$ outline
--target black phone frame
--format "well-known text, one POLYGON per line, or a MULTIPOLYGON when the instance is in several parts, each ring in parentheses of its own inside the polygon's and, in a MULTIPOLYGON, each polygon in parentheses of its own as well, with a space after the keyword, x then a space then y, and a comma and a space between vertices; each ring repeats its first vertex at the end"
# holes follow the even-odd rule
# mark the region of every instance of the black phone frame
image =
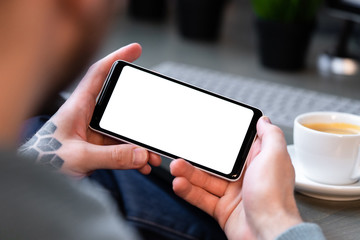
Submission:
POLYGON ((246 160, 252 144, 254 141, 257 133, 256 128, 257 121, 263 114, 259 109, 209 91, 197 87, 170 77, 161 74, 128 62, 119 60, 114 63, 111 68, 99 95, 97 101, 91 121, 89 126, 94 130, 119 140, 134 144, 145 148, 151 151, 172 159, 182 158, 181 156, 177 156, 162 150, 118 134, 101 128, 99 124, 121 73, 123 68, 126 66, 130 66, 173 82, 221 99, 247 108, 252 110, 254 113, 248 129, 243 142, 241 146, 236 161, 230 174, 226 174, 196 163, 188 159, 184 159, 196 167, 231 181, 237 180, 240 176, 244 167, 246 160))

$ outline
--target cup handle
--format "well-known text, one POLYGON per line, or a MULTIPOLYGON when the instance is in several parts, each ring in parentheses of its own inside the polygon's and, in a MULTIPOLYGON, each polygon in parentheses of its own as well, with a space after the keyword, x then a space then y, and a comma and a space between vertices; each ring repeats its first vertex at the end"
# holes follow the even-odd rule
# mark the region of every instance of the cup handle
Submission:
POLYGON ((358 148, 358 151, 356 163, 354 167, 354 169, 352 174, 352 178, 355 179, 360 179, 360 145, 358 148))

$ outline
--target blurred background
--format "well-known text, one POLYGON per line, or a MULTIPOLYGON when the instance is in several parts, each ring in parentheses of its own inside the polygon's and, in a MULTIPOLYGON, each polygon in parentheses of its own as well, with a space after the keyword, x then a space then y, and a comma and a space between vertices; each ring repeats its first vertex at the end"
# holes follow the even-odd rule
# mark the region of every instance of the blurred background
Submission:
MULTIPOLYGON (((132 0, 126 2, 124 7, 118 14, 98 57, 101 57, 122 46, 132 42, 139 42, 143 48, 143 54, 136 64, 155 70, 221 94, 259 107, 286 131, 290 132, 294 116, 305 111, 330 110, 345 111, 360 114, 360 82, 357 65, 357 57, 360 51, 359 27, 356 23, 360 4, 358 0, 301 0, 297 1, 279 0, 132 0), (258 101, 268 90, 272 93, 264 99, 258 101), (244 93, 251 96, 253 91, 254 96, 243 97, 244 93), (280 117, 278 113, 290 115, 280 117), (316 106, 320 102, 325 102, 320 106, 316 106), (348 108, 357 105, 353 110, 348 108)), ((291 134, 287 134, 288 142, 292 141, 291 134)))

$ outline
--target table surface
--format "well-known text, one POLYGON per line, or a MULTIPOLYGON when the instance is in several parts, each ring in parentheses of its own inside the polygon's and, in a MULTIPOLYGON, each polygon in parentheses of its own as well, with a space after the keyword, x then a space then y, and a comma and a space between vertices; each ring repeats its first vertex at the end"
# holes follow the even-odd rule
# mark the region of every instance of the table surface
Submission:
MULTIPOLYGON (((281 72, 265 69, 258 62, 256 47, 256 36, 253 25, 253 16, 248 1, 231 1, 225 11, 226 15, 224 19, 221 38, 216 42, 201 42, 185 39, 179 34, 174 16, 174 9, 170 8, 169 17, 163 22, 159 23, 132 19, 123 12, 117 17, 115 23, 110 30, 110 34, 100 52, 100 57, 126 44, 133 42, 139 42, 143 47, 143 53, 141 58, 135 63, 150 68, 165 61, 180 62, 213 69, 234 74, 275 82, 297 87, 359 99, 360 80, 358 76, 349 78, 325 77, 318 74, 316 67, 317 56, 326 49, 330 49, 334 45, 335 37, 332 29, 339 25, 338 21, 323 14, 319 22, 318 30, 313 37, 310 48, 307 61, 307 68, 302 71, 294 73, 281 72), (328 22, 327 26, 322 26, 322 22, 328 22)), ((319 223, 328 239, 360 239, 360 201, 338 202, 316 199, 296 193, 296 199, 301 215, 305 221, 319 223)), ((292 144, 292 129, 283 127, 288 144, 292 144)))

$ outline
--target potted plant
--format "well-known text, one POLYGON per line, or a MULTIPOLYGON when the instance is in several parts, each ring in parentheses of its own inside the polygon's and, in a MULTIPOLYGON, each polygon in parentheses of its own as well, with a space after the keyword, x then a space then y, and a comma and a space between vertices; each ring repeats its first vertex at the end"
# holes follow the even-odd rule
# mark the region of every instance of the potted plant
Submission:
POLYGON ((266 67, 283 70, 298 70, 304 68, 306 55, 311 36, 315 26, 317 11, 322 1, 320 0, 251 0, 256 17, 256 25, 258 37, 258 43, 260 59, 261 63, 266 67))
POLYGON ((221 27, 223 18, 224 9, 226 4, 228 0, 177 0, 176 3, 177 17, 177 21, 180 32, 184 37, 191 39, 210 41, 216 41, 219 37, 221 31, 221 27))
POLYGON ((146 20, 158 21, 158 22, 162 21, 166 18, 167 12, 167 1, 165 0, 133 0, 129 1, 129 10, 130 16, 131 16, 137 19, 146 20))

